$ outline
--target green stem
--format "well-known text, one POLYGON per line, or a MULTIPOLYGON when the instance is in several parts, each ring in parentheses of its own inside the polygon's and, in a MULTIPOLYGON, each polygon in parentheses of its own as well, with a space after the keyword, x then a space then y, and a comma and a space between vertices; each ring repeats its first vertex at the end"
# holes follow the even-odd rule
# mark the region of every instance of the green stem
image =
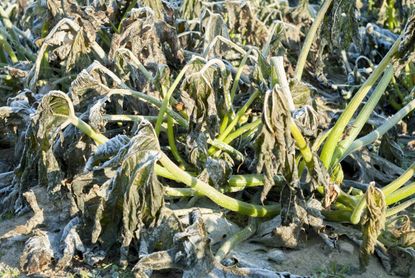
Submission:
POLYGON ((366 200, 365 196, 362 196, 358 204, 354 209, 350 217, 350 222, 353 224, 357 224, 360 222, 361 218, 362 215, 366 207, 366 200))
POLYGON ((69 119, 72 124, 79 129, 84 133, 90 137, 98 144, 103 144, 109 140, 108 138, 101 134, 94 131, 91 126, 90 126, 82 120, 76 117, 70 117, 69 119))
POLYGON ((389 64, 395 54, 398 50, 401 40, 402 39, 397 39, 389 51, 369 77, 361 87, 352 99, 343 112, 337 121, 329 135, 326 142, 323 147, 320 157, 323 164, 328 170, 331 166, 331 163, 334 151, 338 143, 343 135, 343 132, 366 95, 378 79, 385 69, 389 64))
POLYGON ((258 226, 258 220, 254 218, 250 218, 248 224, 245 228, 241 230, 225 241, 216 253, 215 255, 215 259, 220 262, 230 251, 232 249, 237 245, 242 242, 245 241, 255 234, 256 231, 258 226))
POLYGON ((12 42, 11 46, 14 46, 19 57, 23 60, 24 58, 28 58, 31 62, 32 61, 36 60, 36 56, 31 52, 29 48, 25 47, 23 47, 21 43, 18 41, 14 40, 10 34, 3 28, 0 27, 0 32, 5 39, 12 42))
POLYGON ((250 174, 246 175, 233 175, 229 178, 228 183, 230 186, 235 187, 257 186, 261 186, 264 185, 265 178, 264 175, 258 174, 250 174))
POLYGON ((415 199, 411 199, 403 203, 393 207, 389 209, 387 209, 386 213, 386 217, 389 217, 395 215, 400 212, 413 205, 414 203, 415 205, 415 199))
POLYGON ((358 115, 353 123, 348 136, 344 140, 340 142, 336 149, 336 155, 334 163, 332 163, 333 166, 337 164, 338 161, 356 138, 358 136, 364 125, 368 120, 371 114, 375 108, 393 76, 394 72, 393 66, 389 65, 380 81, 371 96, 358 115))
POLYGON ((237 124, 242 116, 244 116, 246 112, 255 99, 259 96, 259 90, 255 90, 255 92, 250 96, 248 100, 243 106, 237 113, 235 117, 231 122, 224 132, 219 135, 218 139, 222 141, 228 136, 237 124))
POLYGON ((246 132, 251 130, 255 129, 262 124, 262 120, 261 119, 257 119, 251 123, 244 125, 240 127, 236 130, 228 135, 223 141, 224 143, 229 144, 235 139, 237 138, 246 132))
POLYGON ((386 186, 382 188, 382 190, 385 196, 388 196, 400 188, 408 181, 414 176, 415 172, 415 163, 413 163, 400 177, 396 179, 386 186))
POLYGON ((183 183, 195 190, 199 193, 207 197, 220 206, 233 211, 246 215, 258 217, 267 217, 277 215, 280 211, 280 207, 276 205, 266 206, 262 206, 251 204, 241 201, 235 199, 221 193, 212 187, 208 184, 194 177, 189 174, 181 169, 176 165, 163 153, 161 153, 160 163, 171 173, 172 173, 183 183))
POLYGON ((18 37, 14 30, 13 26, 14 26, 9 17, 9 16, 5 10, 0 6, 0 16, 3 20, 3 23, 7 30, 10 34, 15 42, 18 43, 18 37))
MULTIPOLYGON (((140 92, 128 89, 111 89, 111 92, 117 94, 125 95, 129 95, 138 98, 147 102, 155 106, 160 108, 162 106, 162 102, 159 100, 153 97, 140 92)), ((182 116, 171 109, 167 109, 167 114, 171 116, 178 124, 186 128, 188 128, 188 124, 187 120, 182 117, 182 116)))
POLYGON ((170 197, 181 197, 204 196, 202 195, 197 193, 194 189, 190 188, 174 188, 167 186, 163 188, 165 189, 164 190, 165 194, 170 197))
MULTIPOLYGON (((181 169, 175 164, 162 152, 159 161, 165 168, 161 167, 156 164, 155 168, 156 174, 185 184, 196 191, 197 193, 207 197, 220 206, 221 206, 232 211, 238 212, 245 215, 256 217, 269 217, 274 216, 280 213, 280 206, 278 205, 261 206, 248 203, 232 198, 218 191, 208 184, 192 176, 187 172, 181 169)), ((104 135, 97 133, 87 124, 80 119, 75 117, 71 117, 70 122, 97 142, 97 144, 103 144, 109 140, 104 135)))
POLYGON ((166 111, 168 107, 170 100, 171 96, 181 80, 188 69, 189 68, 189 64, 185 66, 184 67, 178 75, 164 97, 158 116, 158 118, 155 127, 155 131, 157 135, 159 135, 162 122, 163 122, 164 114, 166 111))
POLYGON ((310 171, 313 169, 313 155, 306 141, 301 132, 297 126, 292 120, 289 127, 290 128, 291 134, 293 137, 295 141, 296 145, 299 149, 303 157, 306 164, 310 171))
POLYGON ((116 122, 121 121, 129 121, 140 122, 144 120, 153 121, 157 120, 157 116, 151 116, 133 115, 103 115, 103 118, 104 120, 113 122, 116 121, 116 122))
POLYGON ((367 145, 372 143, 381 137, 389 130, 392 128, 401 120, 413 110, 415 109, 415 99, 411 101, 404 107, 391 117, 375 130, 371 132, 365 136, 358 139, 353 142, 342 157, 340 161, 352 153, 358 150, 367 145))
MULTIPOLYGON (((228 180, 228 185, 231 187, 239 188, 252 187, 260 186, 264 185, 265 180, 265 176, 261 174, 247 174, 245 175, 231 175, 229 179, 228 180)), ((284 182, 284 178, 282 176, 276 175, 278 176, 274 176, 274 180, 276 183, 280 183, 284 182)))
POLYGON ((336 222, 349 223, 352 212, 353 211, 347 210, 322 210, 321 212, 325 218, 327 220, 336 222))
POLYGON ((7 54, 9 55, 10 59, 14 65, 15 64, 18 63, 19 60, 18 59, 10 44, 8 42, 6 38, 1 34, 0 35, 0 45, 7 54))
POLYGON ((155 166, 155 170, 158 176, 160 176, 164 178, 176 181, 176 182, 180 182, 180 180, 176 176, 171 173, 165 168, 157 164, 155 166))
POLYGON ((167 128, 168 142, 172 153, 177 162, 183 167, 184 167, 184 161, 182 157, 180 155, 177 148, 176 143, 174 132, 174 125, 173 120, 171 116, 168 116, 167 119, 167 128))
POLYGON ((410 183, 410 184, 399 189, 388 195, 384 195, 386 196, 386 199, 385 200, 387 205, 390 205, 398 202, 402 200, 415 194, 415 181, 414 183, 410 183))
MULTIPOLYGON (((235 126, 236 126, 240 119, 245 113, 253 102, 259 95, 259 90, 255 90, 255 91, 244 105, 237 113, 235 117, 224 131, 223 133, 220 133, 217 139, 221 141, 225 141, 224 140, 231 132, 235 126)), ((211 155, 216 152, 216 148, 212 147, 208 149, 208 153, 211 155)))
MULTIPOLYGON (((237 88, 238 88, 239 83, 244 67, 251 52, 252 51, 248 51, 244 56, 240 64, 237 72, 234 79, 230 94, 230 102, 233 103, 237 88)), ((230 109, 225 115, 222 121, 222 122, 220 129, 221 134, 226 128, 228 124, 229 120, 235 116, 234 113, 233 109, 230 109)))
POLYGON ((321 24, 327 11, 333 1, 334 0, 325 0, 320 9, 309 31, 308 32, 305 40, 299 57, 297 61, 296 69, 295 74, 295 79, 299 81, 301 81, 302 76, 306 61, 309 51, 316 35, 317 35, 317 31, 321 24))
MULTIPOLYGON (((219 150, 224 151, 231 154, 239 160, 241 161, 244 159, 244 155, 236 149, 220 140, 216 139, 213 140, 209 139, 208 138, 208 143, 212 145, 214 147, 219 150)), ((216 152, 215 155, 217 154, 216 152)))

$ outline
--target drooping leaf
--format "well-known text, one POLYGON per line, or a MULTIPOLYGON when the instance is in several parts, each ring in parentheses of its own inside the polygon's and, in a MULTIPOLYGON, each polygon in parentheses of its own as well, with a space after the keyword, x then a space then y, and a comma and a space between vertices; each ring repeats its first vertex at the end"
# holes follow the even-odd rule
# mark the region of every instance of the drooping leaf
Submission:
POLYGON ((122 33, 119 35, 115 34, 112 39, 111 48, 109 55, 112 61, 117 48, 127 48, 133 53, 146 68, 150 68, 160 64, 168 64, 175 66, 183 61, 183 53, 178 41, 176 30, 164 21, 154 18, 152 10, 148 8, 131 9, 128 16, 122 23, 122 33))
POLYGON ((408 20, 404 29, 402 33, 402 38, 399 47, 397 55, 398 61, 394 64, 397 68, 396 72, 399 73, 405 66, 409 61, 413 61, 415 57, 415 13, 414 11, 408 20))
MULTIPOLYGON (((59 131, 69 123, 69 116, 74 114, 73 107, 68 96, 62 92, 58 91, 52 91, 43 97, 30 123, 25 135, 23 152, 19 165, 15 170, 15 176, 13 184, 19 194, 15 208, 22 209, 22 194, 31 187, 38 184, 49 187, 50 190, 59 184, 64 177, 64 173, 61 171, 60 166, 53 152, 52 147, 54 141, 59 131)), ((4 203, 10 207, 10 204, 4 203)))
POLYGON ((349 45, 353 42, 357 45, 359 45, 360 41, 357 15, 356 14, 356 5, 355 1, 342 0, 338 1, 334 1, 330 10, 325 18, 326 18, 322 28, 322 32, 321 36, 325 37, 331 49, 337 48, 338 49, 347 49, 349 45))
POLYGON ((264 114, 263 116, 264 124, 260 134, 257 140, 258 148, 256 155, 256 172, 265 174, 265 182, 263 191, 261 195, 261 200, 263 201, 274 184, 274 176, 281 174, 286 179, 287 183, 298 182, 297 171, 295 160, 295 144, 290 131, 291 116, 288 108, 287 101, 283 93, 280 89, 278 85, 276 85, 268 98, 268 105, 264 107, 264 114))
POLYGON ((157 179, 154 169, 155 164, 160 156, 160 151, 157 138, 150 123, 146 122, 142 122, 137 133, 124 148, 120 149, 117 157, 119 166, 115 176, 111 179, 108 190, 108 196, 104 197, 102 207, 96 212, 96 216, 99 223, 95 228, 95 232, 99 234, 98 241, 106 248, 111 248, 116 243, 120 244, 120 254, 122 263, 126 263, 131 242, 139 236, 141 228, 153 226, 156 221, 164 204, 163 200, 163 189, 157 179))
POLYGON ((359 258, 360 260, 361 266, 365 268, 368 264, 369 255, 373 254, 376 244, 378 237, 382 231, 385 227, 386 213, 386 205, 385 198, 381 190, 376 188, 374 185, 370 185, 364 197, 366 200, 367 205, 366 214, 362 220, 363 237, 363 241, 360 250, 360 254, 359 258))

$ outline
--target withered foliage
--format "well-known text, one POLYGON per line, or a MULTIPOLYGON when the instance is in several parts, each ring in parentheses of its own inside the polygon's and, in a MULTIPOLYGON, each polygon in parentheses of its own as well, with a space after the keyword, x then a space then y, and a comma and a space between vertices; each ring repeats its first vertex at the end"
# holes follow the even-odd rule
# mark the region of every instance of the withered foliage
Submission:
MULTIPOLYGON (((102 0, 8 0, 0 3, 0 221, 11 215, 21 216, 31 210, 35 213, 27 222, 0 236, 0 250, 16 242, 24 242, 23 254, 17 254, 21 271, 28 275, 58 276, 77 273, 76 265, 97 269, 99 277, 109 275, 106 264, 119 265, 137 277, 151 277, 154 273, 187 277, 301 277, 270 266, 247 264, 238 252, 230 253, 242 240, 257 245, 261 252, 275 254, 266 248, 300 249, 306 245, 305 240, 316 235, 333 250, 343 236, 359 244, 361 267, 367 266, 370 254, 378 255, 389 274, 409 275, 415 256, 415 239, 412 198, 392 207, 380 188, 399 177, 415 157, 409 146, 413 143, 413 115, 371 145, 343 159, 333 167, 325 167, 319 151, 351 96, 369 77, 398 38, 400 45, 392 60, 394 76, 383 97, 359 134, 365 135, 388 121, 387 117, 413 101, 414 73, 415 16, 409 11, 415 7, 411 1, 332 1, 313 42, 303 78, 293 78, 296 64, 305 38, 323 1, 300 1, 102 0), (366 201, 359 224, 352 227, 328 221, 348 222, 359 200, 366 201), (166 169, 166 156, 178 165, 176 173, 166 169), (401 214, 389 217, 390 212, 402 206, 409 215, 401 214), (254 221, 247 216, 265 215, 270 218, 254 221), (221 261, 214 253, 220 248, 225 258, 221 261)), ((343 136, 354 127, 351 121, 343 136)))

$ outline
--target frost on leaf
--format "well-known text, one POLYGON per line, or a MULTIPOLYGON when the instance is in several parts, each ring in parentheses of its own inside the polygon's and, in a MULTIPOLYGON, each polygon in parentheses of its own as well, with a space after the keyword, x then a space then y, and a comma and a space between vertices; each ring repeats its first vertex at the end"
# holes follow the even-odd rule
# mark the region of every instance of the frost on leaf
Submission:
MULTIPOLYGON (((61 129, 68 124, 68 116, 74 114, 73 108, 69 99, 64 93, 57 91, 53 91, 42 98, 36 112, 32 118, 25 135, 23 153, 19 164, 15 171, 15 177, 12 183, 15 189, 18 193, 18 201, 15 205, 15 209, 21 209, 22 194, 28 190, 29 188, 38 184, 46 186, 50 189, 54 188, 64 178, 64 174, 61 170, 58 162, 53 152, 52 147, 53 143, 61 129)), ((4 205, 11 205, 6 202, 4 205)), ((11 198, 10 202, 14 202, 11 198)))
POLYGON ((95 214, 95 227, 91 234, 95 235, 92 241, 98 240, 104 248, 107 250, 116 244, 121 245, 120 250, 121 261, 126 263, 130 245, 133 239, 138 239, 140 232, 143 227, 150 227, 155 224, 160 214, 160 211, 164 204, 162 187, 158 180, 154 171, 155 164, 160 156, 158 143, 153 129, 150 124, 147 122, 141 124, 140 128, 136 135, 132 138, 126 146, 120 149, 117 158, 119 165, 115 175, 107 184, 107 191, 98 198, 101 200, 95 214))

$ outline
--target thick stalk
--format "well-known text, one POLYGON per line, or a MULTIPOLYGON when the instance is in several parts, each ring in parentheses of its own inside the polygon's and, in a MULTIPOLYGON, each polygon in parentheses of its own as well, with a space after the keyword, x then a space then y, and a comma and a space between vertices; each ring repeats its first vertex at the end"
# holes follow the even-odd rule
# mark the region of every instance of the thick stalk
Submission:
POLYGON ((396 179, 386 186, 382 188, 382 190, 385 196, 389 196, 390 194, 394 192, 400 188, 408 181, 414 176, 415 172, 415 163, 413 163, 400 177, 396 179))
POLYGON ((298 147, 303 157, 306 164, 310 171, 313 167, 313 155, 306 141, 301 132, 297 126, 293 121, 291 121, 290 126, 291 135, 292 135, 295 141, 296 146, 298 147))
POLYGON ((352 143, 357 137, 378 103, 381 97, 384 93, 387 87, 393 76, 394 70, 392 65, 389 65, 380 81, 369 99, 362 109, 359 113, 352 125, 351 129, 348 131, 349 135, 342 141, 341 141, 336 149, 336 155, 334 163, 331 165, 335 165, 352 143))
POLYGON ((265 179, 264 175, 258 174, 251 174, 247 175, 234 175, 229 178, 228 183, 230 186, 237 187, 256 186, 260 186, 264 185, 265 179))
POLYGON ((168 170, 161 166, 157 164, 155 166, 155 171, 157 174, 157 175, 167 179, 173 180, 177 182, 180 182, 180 180, 174 175, 168 171, 168 170))
MULTIPOLYGON (((153 97, 140 92, 128 89, 111 89, 111 92, 117 94, 125 95, 129 95, 138 98, 147 102, 155 106, 160 108, 162 106, 162 102, 159 100, 153 97)), ((188 124, 187 120, 182 117, 182 116, 171 109, 167 108, 167 114, 171 116, 178 124, 186 128, 188 128, 188 124)))
MULTIPOLYGON (((208 143, 210 144, 217 149, 221 151, 224 151, 232 155, 236 158, 241 161, 244 159, 244 155, 236 149, 233 147, 217 139, 211 140, 212 139, 208 139, 208 143)), ((213 155, 217 155, 217 153, 216 153, 213 155)))
POLYGON ((385 200, 387 205, 390 205, 398 202, 411 196, 415 194, 415 182, 413 183, 412 183, 399 189, 388 195, 386 195, 386 199, 385 200))
POLYGON ((133 115, 103 115, 103 119, 107 121, 116 122, 121 121, 125 121, 129 122, 130 121, 136 122, 140 122, 144 120, 152 121, 156 121, 157 120, 157 116, 151 116, 133 115))
POLYGON ((250 218, 249 221, 248 225, 243 229, 238 232, 224 242, 215 255, 215 259, 220 262, 235 246, 244 241, 245 241, 255 234, 256 231, 258 226, 258 220, 254 218, 250 218))
POLYGON ((360 88, 348 105, 337 121, 329 135, 326 142, 323 147, 320 157, 324 166, 328 169, 330 168, 333 155, 335 149, 342 136, 345 129, 348 124, 364 98, 386 68, 389 64, 395 54, 398 50, 401 40, 397 39, 389 51, 376 68, 365 82, 360 88))
POLYGON ((6 38, 1 34, 0 35, 0 45, 3 50, 9 55, 10 59, 14 65, 15 64, 18 63, 18 59, 10 44, 8 42, 6 38))
POLYGON ((199 194, 194 190, 191 188, 174 188, 167 186, 164 187, 164 192, 167 196, 172 197, 181 197, 204 196, 200 194, 199 194))
POLYGON ((365 196, 362 196, 358 204, 354 209, 350 217, 350 222, 353 224, 357 224, 361 221, 360 220, 365 208, 366 208, 366 200, 365 196))
POLYGON ((271 216, 276 215, 280 212, 280 207, 276 205, 266 206, 261 206, 252 204, 237 200, 221 193, 212 187, 208 184, 192 176, 186 172, 181 169, 176 165, 163 153, 161 153, 160 163, 171 173, 173 173, 180 181, 196 191, 201 194, 204 195, 220 206, 221 206, 229 210, 237 212, 246 215, 257 217, 267 217, 271 216))
POLYGON ((69 120, 73 125, 79 129, 84 133, 90 137, 98 144, 103 144, 109 140, 108 138, 101 134, 94 131, 91 126, 90 126, 82 120, 77 117, 70 117, 69 120))
POLYGON ((292 96, 291 94, 289 85, 284 67, 283 60, 283 56, 278 56, 276 57, 272 57, 271 59, 271 63, 272 63, 278 78, 278 82, 280 86, 282 91, 286 97, 287 101, 288 107, 291 113, 295 111, 295 107, 292 96))
POLYGON ((308 32, 306 37, 299 57, 297 61, 296 69, 295 74, 295 79, 299 81, 301 81, 302 76, 306 61, 308 54, 315 37, 317 33, 317 31, 321 24, 327 11, 333 1, 334 0, 325 0, 320 9, 309 31, 308 32))
MULTIPOLYGON (((250 97, 246 103, 243 106, 237 113, 235 117, 227 127, 224 131, 225 132, 220 133, 217 139, 221 141, 225 141, 224 140, 231 132, 237 124, 242 116, 243 116, 248 109, 252 103, 259 95, 259 90, 255 90, 255 91, 250 97)), ((216 148, 212 147, 208 149, 208 153, 211 155, 216 152, 216 148)))
POLYGON ((167 129, 168 141, 170 148, 171 152, 176 160, 181 166, 182 167, 184 167, 184 161, 177 149, 175 137, 174 132, 174 124, 173 120, 171 116, 168 116, 167 119, 167 129))
POLYGON ((415 99, 411 101, 404 107, 391 117, 380 126, 376 129, 365 136, 358 139, 353 142, 341 158, 340 161, 352 153, 372 143, 381 137, 389 130, 392 128, 401 120, 413 110, 415 109, 415 99))
POLYGON ((258 119, 252 122, 253 123, 246 124, 240 127, 236 130, 228 135, 223 141, 224 143, 229 144, 235 139, 237 138, 246 132, 251 130, 255 129, 262 124, 262 120, 260 119, 258 119))
POLYGON ((389 209, 387 209, 386 213, 386 217, 389 217, 395 215, 400 212, 413 205, 414 203, 415 205, 415 198, 414 198, 405 202, 393 207, 389 209))
POLYGON ((170 87, 165 96, 164 97, 158 116, 158 118, 155 127, 156 134, 159 135, 162 122, 163 122, 164 114, 166 111, 170 102, 170 99, 174 91, 185 74, 189 67, 189 64, 185 66, 184 67, 178 75, 173 83, 170 87))

